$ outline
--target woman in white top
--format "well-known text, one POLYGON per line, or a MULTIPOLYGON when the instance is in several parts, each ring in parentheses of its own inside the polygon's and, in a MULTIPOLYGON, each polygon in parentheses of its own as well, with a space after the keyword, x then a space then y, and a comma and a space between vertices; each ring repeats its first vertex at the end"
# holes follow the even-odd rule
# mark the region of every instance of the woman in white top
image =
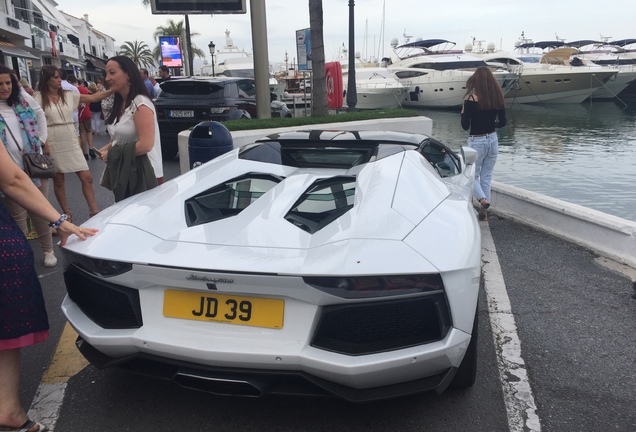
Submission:
MULTIPOLYGON (((13 162, 24 170, 23 153, 42 153, 42 145, 47 139, 47 124, 45 114, 40 106, 26 91, 22 91, 14 71, 3 65, 0 65, 0 136, 13 162)), ((29 214, 38 236, 39 243, 44 255, 44 267, 54 267, 57 262, 53 249, 52 233, 47 221, 34 214, 29 214)), ((7 196, 2 196, 2 201, 22 231, 27 235, 27 210, 7 196)), ((49 179, 39 179, 31 179, 44 196, 48 198, 49 179)))
POLYGON ((154 171, 158 184, 163 183, 163 170, 161 148, 158 123, 155 107, 149 97, 138 68, 127 56, 114 56, 106 64, 106 78, 111 90, 115 92, 112 112, 105 120, 112 141, 99 150, 101 159, 106 161, 108 150, 113 146, 135 141, 135 154, 139 156, 147 154, 154 171))

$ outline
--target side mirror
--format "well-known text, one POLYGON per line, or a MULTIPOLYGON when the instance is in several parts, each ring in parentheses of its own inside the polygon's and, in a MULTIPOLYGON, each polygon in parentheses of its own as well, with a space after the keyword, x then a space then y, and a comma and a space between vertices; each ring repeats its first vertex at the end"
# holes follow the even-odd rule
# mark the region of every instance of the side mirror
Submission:
POLYGON ((466 146, 462 146, 461 149, 462 156, 466 165, 473 165, 476 161, 478 157, 478 155, 477 151, 471 148, 466 146))

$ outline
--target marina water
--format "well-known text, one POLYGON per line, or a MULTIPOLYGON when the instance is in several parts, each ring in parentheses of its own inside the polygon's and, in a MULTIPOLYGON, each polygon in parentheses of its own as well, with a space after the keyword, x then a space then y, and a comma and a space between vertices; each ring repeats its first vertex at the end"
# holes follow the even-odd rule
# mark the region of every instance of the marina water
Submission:
MULTIPOLYGON (((542 105, 518 104, 507 107, 508 125, 498 131, 500 152, 493 176, 494 180, 597 210, 636 222, 636 98, 623 101, 594 101, 577 104, 542 105)), ((468 133, 461 128, 459 111, 435 110, 418 110, 422 115, 433 119, 433 136, 453 148, 465 145, 468 133)))

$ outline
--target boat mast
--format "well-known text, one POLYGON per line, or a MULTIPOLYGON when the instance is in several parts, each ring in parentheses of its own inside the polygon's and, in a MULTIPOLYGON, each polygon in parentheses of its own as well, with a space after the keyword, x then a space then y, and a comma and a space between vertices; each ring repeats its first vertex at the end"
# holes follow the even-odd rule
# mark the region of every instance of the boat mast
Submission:
POLYGON ((380 60, 384 58, 384 53, 385 31, 385 0, 383 2, 383 8, 382 17, 381 28, 379 38, 378 53, 377 57, 378 61, 382 61, 380 60))

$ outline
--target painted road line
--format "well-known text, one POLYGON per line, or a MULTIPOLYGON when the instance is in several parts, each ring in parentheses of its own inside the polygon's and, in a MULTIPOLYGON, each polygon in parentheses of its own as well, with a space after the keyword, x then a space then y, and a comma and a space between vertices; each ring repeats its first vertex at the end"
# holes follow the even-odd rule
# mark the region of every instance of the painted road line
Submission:
POLYGON ((531 388, 525 363, 521 355, 521 346, 515 322, 493 239, 487 224, 480 224, 482 237, 482 265, 485 289, 487 296, 489 314, 497 357, 497 361, 502 385, 510 432, 522 432, 526 431, 541 432, 540 420, 536 412, 536 406, 531 388))
POLYGON ((32 404, 28 412, 29 418, 37 419, 47 426, 53 432, 62 405, 68 380, 86 367, 88 363, 75 347, 75 342, 77 334, 70 325, 66 323, 52 361, 45 373, 39 386, 32 404))

